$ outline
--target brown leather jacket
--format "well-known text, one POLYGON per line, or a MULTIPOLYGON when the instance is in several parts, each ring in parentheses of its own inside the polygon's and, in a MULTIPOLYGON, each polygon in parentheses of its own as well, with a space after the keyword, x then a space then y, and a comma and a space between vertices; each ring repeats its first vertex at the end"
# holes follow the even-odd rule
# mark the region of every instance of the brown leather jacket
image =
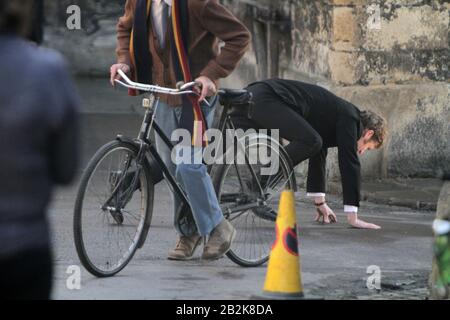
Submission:
MULTIPOLYGON (((194 79, 200 76, 206 76, 218 85, 218 80, 228 76, 235 68, 249 46, 251 39, 248 29, 228 10, 216 0, 189 0, 188 5, 190 17, 190 34, 188 54, 190 59, 191 71, 194 79), (224 46, 219 49, 219 40, 225 42, 224 46)), ((155 84, 173 88, 177 85, 173 68, 170 50, 170 41, 166 41, 165 49, 161 48, 155 34, 151 30, 149 38, 150 50, 153 61, 153 80, 155 84)), ((124 63, 130 65, 129 45, 134 13, 137 0, 127 0, 125 7, 125 15, 119 19, 117 27, 117 51, 118 63, 124 63)), ((161 101, 174 105, 181 105, 180 97, 161 96, 161 101)), ((169 29, 172 23, 167 23, 169 29)))

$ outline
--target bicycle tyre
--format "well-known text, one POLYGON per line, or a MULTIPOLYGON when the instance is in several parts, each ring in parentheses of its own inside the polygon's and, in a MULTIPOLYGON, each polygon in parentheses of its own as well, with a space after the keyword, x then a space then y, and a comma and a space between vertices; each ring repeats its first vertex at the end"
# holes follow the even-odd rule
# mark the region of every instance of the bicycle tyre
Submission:
POLYGON ((82 226, 83 208, 88 184, 96 169, 107 155, 118 149, 127 150, 135 159, 139 151, 137 147, 129 143, 118 141, 112 141, 99 149, 89 162, 81 178, 76 199, 74 211, 73 226, 74 240, 77 253, 82 264, 88 272, 98 277, 110 277, 115 275, 125 268, 144 241, 151 223, 153 209, 154 191, 154 185, 152 181, 148 164, 145 160, 143 161, 142 172, 146 185, 146 190, 143 194, 146 199, 146 205, 145 212, 139 234, 136 238, 138 240, 133 242, 133 246, 121 264, 112 270, 107 271, 100 268, 93 263, 86 250, 85 242, 83 238, 83 230, 82 226))

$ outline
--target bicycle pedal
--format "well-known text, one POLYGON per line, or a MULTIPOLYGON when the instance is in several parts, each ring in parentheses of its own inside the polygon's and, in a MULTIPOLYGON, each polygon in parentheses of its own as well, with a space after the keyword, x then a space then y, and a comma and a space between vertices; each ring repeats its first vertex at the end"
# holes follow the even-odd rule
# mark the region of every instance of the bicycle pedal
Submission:
POLYGON ((267 206, 261 206, 263 207, 258 207, 253 209, 254 213, 259 217, 264 220, 272 221, 276 221, 277 216, 277 212, 276 212, 271 208, 267 206))

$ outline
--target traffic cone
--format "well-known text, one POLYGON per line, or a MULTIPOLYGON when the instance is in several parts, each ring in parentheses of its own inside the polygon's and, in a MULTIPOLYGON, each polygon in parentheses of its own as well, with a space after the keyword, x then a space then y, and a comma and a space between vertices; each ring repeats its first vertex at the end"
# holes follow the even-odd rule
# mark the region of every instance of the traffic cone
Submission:
POLYGON ((276 222, 276 239, 271 251, 266 277, 263 294, 263 298, 276 299, 301 299, 304 297, 301 276, 301 270, 297 236, 296 212, 295 207, 295 197, 293 191, 284 191, 281 195, 278 214, 276 222))

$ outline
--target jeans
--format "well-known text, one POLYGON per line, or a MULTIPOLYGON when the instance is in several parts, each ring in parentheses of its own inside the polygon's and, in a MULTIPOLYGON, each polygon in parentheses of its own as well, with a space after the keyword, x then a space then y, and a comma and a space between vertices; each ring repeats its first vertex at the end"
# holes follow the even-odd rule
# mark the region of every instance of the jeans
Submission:
MULTIPOLYGON (((176 177, 177 181, 183 188, 187 195, 199 235, 204 236, 210 234, 213 229, 224 219, 211 179, 204 164, 181 164, 177 165, 172 161, 170 149, 164 143, 157 133, 156 136, 156 149, 172 175, 176 177)), ((179 127, 181 116, 182 106, 173 106, 160 102, 155 113, 156 121, 166 136, 170 139, 172 132, 179 127)), ((201 105, 203 112, 209 127, 210 127, 214 118, 216 99, 211 99, 211 108, 205 104, 201 105)), ((174 203, 174 216, 175 226, 179 233, 177 222, 177 209, 182 203, 178 196, 173 193, 174 203)), ((202 152, 201 148, 192 148, 191 153, 191 159, 196 154, 202 152)))

